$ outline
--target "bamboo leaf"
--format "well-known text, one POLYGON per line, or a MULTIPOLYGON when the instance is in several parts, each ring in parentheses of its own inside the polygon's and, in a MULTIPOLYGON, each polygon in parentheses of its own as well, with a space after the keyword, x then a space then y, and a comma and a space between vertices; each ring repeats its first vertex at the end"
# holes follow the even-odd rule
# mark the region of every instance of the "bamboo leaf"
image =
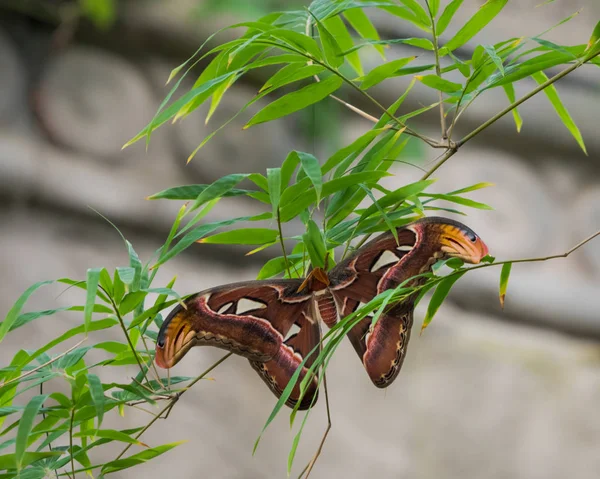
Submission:
POLYGON ((236 185, 249 176, 248 174, 231 174, 220 178, 214 182, 200 193, 188 211, 193 211, 208 202, 223 196, 233 189, 236 185))
POLYGON ((316 203, 319 204, 323 187, 322 178, 321 167, 317 158, 309 153, 301 152, 297 152, 298 156, 299 156, 302 168, 306 175, 310 180, 314 187, 316 195, 316 203))
POLYGON ((437 76, 438 75, 428 75, 424 76, 417 76, 415 77, 425 85, 437 90, 447 93, 455 93, 462 90, 462 85, 450 81, 437 76))
POLYGON ((493 208, 489 205, 466 198, 459 196, 448 194, 422 194, 422 196, 427 197, 454 202, 454 203, 470 207, 477 209, 488 210, 493 210, 493 208))
POLYGON ((48 395, 39 395, 33 397, 28 403, 24 410, 20 419, 16 437, 15 450, 15 462, 18 470, 21 470, 23 464, 23 460, 33 425, 37 415, 43 403, 48 397, 48 395))
POLYGON ((377 212, 380 208, 383 209, 402 202, 407 198, 416 194, 420 193, 430 185, 434 183, 437 180, 423 180, 399 188, 385 195, 376 202, 377 204, 370 205, 362 214, 359 221, 363 221, 368 217, 377 212))
MULTIPOLYGON (((511 104, 515 102, 516 100, 514 85, 511 83, 509 84, 502 85, 508 99, 511 104)), ((522 118, 517 108, 512 108, 512 115, 516 126, 517 132, 521 133, 520 132, 523 124, 522 118)))
POLYGON ((129 468, 146 462, 165 453, 186 441, 180 441, 178 442, 172 443, 159 446, 145 450, 139 453, 134 454, 124 459, 121 459, 109 462, 104 465, 101 470, 102 474, 108 474, 129 468))
POLYGON ((431 299, 422 325, 421 332, 428 326, 439 309, 439 308, 447 296, 450 290, 457 280, 461 278, 466 271, 462 271, 448 276, 439 282, 431 299))
POLYGON ((303 236, 303 241, 306 247, 312 266, 317 267, 324 268, 325 264, 325 258, 327 251, 324 238, 321 231, 318 226, 313 220, 309 220, 306 233, 303 236))
POLYGON ((214 244, 230 244, 253 245, 258 245, 275 242, 279 235, 278 231, 276 230, 264 228, 243 228, 235 230, 220 233, 198 240, 199 243, 214 244))
MULTIPOLYGON (((203 184, 192 184, 190 185, 184 185, 166 189, 147 197, 148 200, 164 199, 177 200, 191 200, 195 199, 211 185, 203 184)), ((250 193, 250 191, 246 190, 232 188, 221 195, 224 197, 240 196, 250 193)))
POLYGON ((501 307, 504 309, 505 298, 509 279, 510 274, 512 266, 512 262, 503 264, 500 276, 499 297, 501 307))
POLYGON ((410 62, 418 57, 414 56, 390 61, 378 66, 374 68, 365 76, 361 80, 361 88, 364 90, 368 89, 376 85, 385 79, 396 76, 395 73, 410 62))
MULTIPOLYGON (((550 85, 543 90, 563 123, 575 139, 585 154, 587 155, 587 152, 583 138, 579 129, 572 118, 570 114, 562 102, 559 96, 555 85, 550 85)), ((548 77, 541 71, 533 74, 532 77, 538 84, 542 84, 548 80, 548 77)))
POLYGON ((31 295, 42 286, 52 283, 54 281, 41 281, 30 286, 18 299, 7 314, 4 320, 0 325, 0 344, 3 339, 17 320, 23 307, 31 295))
POLYGON ((317 28, 321 42, 325 58, 328 64, 336 68, 341 66, 344 62, 344 58, 342 54, 342 51, 338 43, 334 37, 324 24, 317 18, 314 17, 317 24, 317 28))
POLYGON ((447 51, 453 51, 465 44, 478 33, 499 14, 506 4, 508 0, 489 0, 481 6, 474 16, 469 19, 466 23, 456 34, 450 41, 446 43, 442 50, 447 51))
MULTIPOLYGON (((358 8, 348 10, 343 14, 346 19, 354 29, 363 39, 377 41, 381 39, 375 27, 363 10, 358 8)), ((374 45, 375 48, 384 59, 384 48, 380 45, 374 45)), ((361 76, 363 72, 356 72, 361 76)), ((342 48, 347 48, 342 45, 341 44, 342 48)))
POLYGON ((100 277, 101 268, 92 268, 87 270, 87 278, 86 283, 87 287, 86 302, 84 308, 84 325, 86 333, 88 332, 92 319, 92 314, 94 310, 94 306, 96 298, 96 294, 98 286, 99 277, 100 277))
POLYGON ((244 127, 246 129, 254 125, 274 120, 286 116, 322 100, 338 89, 342 84, 342 79, 337 76, 331 76, 317 83, 313 83, 294 92, 285 95, 266 106, 252 117, 244 127))
POLYGON ((462 4, 464 0, 452 0, 445 8, 440 17, 437 23, 436 28, 436 33, 438 36, 442 35, 450 23, 455 14, 458 10, 462 4))
POLYGON ((278 211, 280 199, 281 191, 281 168, 267 168, 267 176, 269 191, 269 196, 272 208, 273 217, 275 220, 278 216, 278 211))

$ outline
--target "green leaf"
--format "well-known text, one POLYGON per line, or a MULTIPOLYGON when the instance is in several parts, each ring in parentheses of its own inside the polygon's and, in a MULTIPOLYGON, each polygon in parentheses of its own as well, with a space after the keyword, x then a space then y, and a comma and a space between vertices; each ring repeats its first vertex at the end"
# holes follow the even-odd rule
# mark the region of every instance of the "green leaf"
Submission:
POLYGON ((269 197, 271 202, 273 218, 276 219, 278 216, 278 211, 281 193, 281 168, 267 168, 267 176, 269 191, 269 197))
POLYGON ((259 92, 269 93, 281 87, 297 81, 312 77, 324 71, 325 67, 315 64, 309 65, 293 63, 282 68, 264 83, 259 92))
POLYGON ((126 239, 126 246, 128 250, 129 264, 135 271, 134 279, 130 285, 130 291, 137 291, 141 287, 143 266, 139 257, 132 244, 126 239))
POLYGON ((416 76, 417 79, 427 86, 446 93, 454 93, 462 90, 462 85, 450 81, 437 76, 438 75, 427 75, 425 76, 416 76))
POLYGON ((496 66, 500 72, 503 77, 505 73, 503 62, 503 61, 498 54, 495 49, 492 45, 482 45, 482 46, 489 56, 492 61, 496 66))
MULTIPOLYGON (((286 261, 284 256, 279 256, 271 259, 262 267, 257 276, 258 280, 271 278, 285 271, 287 266, 286 261)), ((292 254, 286 256, 291 266, 302 260, 304 255, 300 254, 292 254)))
MULTIPOLYGON (((181 200, 190 200, 195 199, 205 190, 211 185, 203 184, 194 184, 192 185, 184 185, 166 189, 148 197, 145 199, 152 200, 160 199, 181 200)), ((245 190, 232 188, 221 195, 221 196, 226 197, 239 196, 248 194, 249 190, 245 190)))
POLYGON ((495 186, 494 183, 486 182, 481 182, 476 184, 450 192, 449 195, 457 195, 466 193, 489 187, 495 186))
POLYGON ((313 185, 316 193, 316 200, 317 206, 320 201, 323 186, 322 181, 322 176, 321 167, 317 158, 311 154, 303 152, 297 152, 298 156, 299 156, 302 168, 313 185))
POLYGON ((121 280, 125 285, 129 285, 134 281, 135 275, 135 268, 129 267, 117 267, 116 270, 121 280))
MULTIPOLYGON (((554 108, 562 122, 576 140, 583 152, 587 155, 587 151, 580 131, 566 108, 563 104, 559 96, 554 83, 545 88, 544 91, 550 102, 554 108)), ((549 78, 541 71, 533 74, 532 78, 540 85, 546 82, 549 78)))
POLYGON ((500 276, 499 297, 500 303, 503 310, 504 308, 505 299, 509 278, 512 266, 512 262, 503 264, 500 276))
MULTIPOLYGON (((345 51, 350 49, 354 46, 354 41, 344 22, 340 16, 333 16, 323 21, 323 23, 335 39, 337 42, 341 51, 345 51)), ((344 57, 358 75, 363 75, 363 70, 359 53, 357 52, 353 52, 344 57)))
POLYGON ((424 25, 430 25, 431 21, 429 16, 425 10, 417 0, 398 0, 403 4, 411 10, 424 25))
POLYGON ((200 193, 188 211, 193 211, 208 202, 215 199, 223 196, 234 188, 236 185, 249 176, 248 174, 231 174, 220 178, 214 182, 200 193))
POLYGON ((429 7, 432 17, 433 15, 434 19, 438 12, 440 4, 440 0, 428 0, 429 7))
POLYGON ((341 48, 332 34, 318 18, 314 17, 317 24, 317 27, 323 50, 327 63, 335 68, 339 67, 344 63, 344 59, 341 48))
POLYGON ((288 154, 281 167, 281 192, 287 188, 295 170, 300 162, 300 158, 296 151, 293 151, 288 154))
POLYGON ((362 44, 357 45, 348 50, 343 53, 345 55, 358 50, 366 46, 377 45, 385 45, 404 44, 416 47, 425 50, 429 51, 433 51, 434 49, 433 43, 428 39, 424 38, 404 38, 402 39, 380 40, 368 41, 362 44))
POLYGON ((132 444, 139 445, 147 448, 148 446, 142 442, 132 437, 128 434, 124 432, 115 430, 91 430, 84 433, 78 433, 73 436, 78 437, 84 437, 89 436, 106 439, 110 439, 112 441, 117 441, 132 444))
POLYGON ((413 57, 401 58, 387 62, 374 68, 365 76, 361 80, 361 89, 366 90, 376 85, 384 80, 395 76, 395 72, 397 71, 418 57, 414 56, 413 57))
POLYGON ((596 25, 593 31, 589 41, 587 45, 586 50, 590 54, 594 54, 600 46, 600 20, 596 25))
POLYGON ((107 474, 122 470, 144 463, 154 458, 167 452, 177 446, 187 441, 178 441, 180 442, 171 443, 148 449, 136 454, 134 454, 125 459, 121 459, 109 462, 104 465, 101 470, 102 474, 107 474))
POLYGON ((455 14, 458 10, 462 4, 464 0, 452 0, 445 8, 440 17, 437 23, 436 28, 436 33, 438 36, 442 35, 450 23, 455 14))
POLYGON ((179 254, 193 244, 208 234, 217 229, 224 226, 228 226, 241 221, 253 221, 271 218, 271 213, 265 213, 264 215, 240 217, 222 221, 205 224, 197 227, 193 229, 188 233, 183 236, 175 246, 163 255, 159 259, 154 267, 157 267, 179 254))
POLYGON ((361 222, 379 210, 402 202, 409 197, 421 192, 437 180, 424 180, 403 186, 387 194, 378 200, 377 203, 370 206, 363 212, 360 218, 361 222))
POLYGON ((422 325, 421 332, 428 326, 439 309, 439 308, 447 296, 450 290, 456 281, 461 278, 466 271, 462 271, 448 276, 441 280, 437 286, 428 306, 426 314, 422 325))
MULTIPOLYGON (((334 193, 359 184, 360 183, 371 184, 390 174, 382 171, 368 171, 365 172, 350 174, 343 177, 333 179, 323 184, 322 196, 326 197, 334 193)), ((299 195, 294 198, 290 198, 290 201, 284 205, 283 202, 280 214, 282 223, 289 221, 306 208, 316 201, 316 194, 313 188, 299 195)))
POLYGON ((85 331, 88 332, 92 319, 92 315, 96 298, 96 294, 98 286, 99 279, 102 268, 91 268, 87 270, 87 277, 86 282, 87 288, 86 301, 84 309, 84 321, 85 331))
POLYGON ((474 16, 469 19, 466 23, 456 34, 450 41, 445 44, 442 50, 451 51, 455 50, 465 44, 478 33, 499 14, 506 4, 508 0, 489 0, 481 6, 474 16))
POLYGON ((427 197, 454 202, 454 203, 470 207, 477 209, 488 210, 493 210, 493 208, 486 204, 469 199, 464 197, 447 194, 422 194, 422 196, 427 197))
MULTIPOLYGON (((509 84, 502 85, 508 99, 511 104, 515 102, 516 100, 514 85, 511 83, 509 84)), ((512 109, 512 115, 516 126, 517 132, 520 132, 523 124, 522 118, 517 108, 516 107, 512 109)))
POLYGON ((242 228, 240 229, 218 233, 209 237, 204 238, 198 241, 199 243, 218 244, 230 244, 253 245, 257 245, 275 242, 279 235, 278 231, 276 230, 264 228, 242 228))
POLYGON ((266 106, 252 117, 248 123, 244 126, 244 129, 254 125, 274 120, 295 112, 320 101, 336 91, 342 84, 343 80, 337 76, 331 76, 317 83, 313 83, 294 92, 285 95, 266 106))
POLYGON ((24 410, 20 420, 17 432, 15 447, 15 462, 18 470, 21 470, 25 453, 32 428, 37 415, 43 403, 48 397, 48 395, 39 395, 33 397, 28 403, 24 410))
POLYGON ((52 283, 54 281, 41 281, 30 286, 18 299, 7 314, 4 320, 0 325, 0 343, 10 330, 12 326, 18 318, 23 307, 29 298, 36 290, 42 286, 52 283))
MULTIPOLYGON (((359 8, 347 10, 343 15, 354 29, 363 39, 376 41, 381 40, 377 30, 363 10, 359 8)), ((375 48, 384 59, 384 48, 380 45, 374 45, 375 48)), ((362 75, 361 71, 356 73, 362 75)), ((342 45, 343 49, 347 47, 342 45)))
POLYGON ((325 264, 325 258, 327 251, 324 238, 321 231, 316 223, 312 220, 310 220, 307 225, 307 231, 303 236, 303 240, 311 262, 314 267, 324 268, 325 264))
MULTIPOLYGON (((25 452, 21 458, 21 467, 25 467, 32 463, 43 459, 61 455, 64 452, 55 450, 50 452, 25 452)), ((18 463, 16 460, 16 454, 9 454, 0 456, 0 470, 4 470, 17 469, 18 463)))

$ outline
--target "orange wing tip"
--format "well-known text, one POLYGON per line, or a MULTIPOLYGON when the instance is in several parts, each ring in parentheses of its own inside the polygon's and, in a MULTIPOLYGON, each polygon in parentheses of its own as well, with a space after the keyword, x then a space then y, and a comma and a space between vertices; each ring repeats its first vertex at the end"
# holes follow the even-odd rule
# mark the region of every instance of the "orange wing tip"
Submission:
POLYGON ((169 365, 168 365, 164 356, 164 348, 161 348, 157 346, 156 348, 155 361, 156 365, 163 369, 169 369, 169 365))

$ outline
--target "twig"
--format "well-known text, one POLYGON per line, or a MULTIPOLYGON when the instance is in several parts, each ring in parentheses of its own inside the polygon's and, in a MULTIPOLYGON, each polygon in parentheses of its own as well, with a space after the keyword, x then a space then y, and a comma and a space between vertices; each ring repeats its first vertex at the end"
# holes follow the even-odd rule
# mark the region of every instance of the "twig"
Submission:
POLYGON ((84 338, 72 347, 67 350, 59 355, 55 357, 43 364, 31 370, 30 370, 16 378, 9 380, 2 384, 2 388, 3 387, 14 382, 19 382, 24 378, 38 371, 55 362, 68 354, 81 345, 87 338, 84 338))
POLYGON ((150 383, 147 377, 146 371, 142 365, 141 361, 128 333, 123 319, 115 302, 111 295, 107 294, 107 295, 111 303, 116 316, 119 322, 123 332, 127 340, 129 346, 136 360, 146 382, 150 383))
POLYGON ((292 278, 291 273, 290 266, 286 251, 284 242, 281 222, 280 215, 280 209, 278 205, 277 210, 277 225, 278 227, 280 244, 282 251, 286 267, 289 279, 290 278, 292 278))
POLYGON ((308 478, 314 466, 322 451, 322 449, 332 426, 330 410, 326 377, 325 369, 322 369, 323 377, 323 383, 325 395, 327 418, 328 423, 325 431, 322 437, 321 441, 315 454, 311 460, 302 472, 298 478, 301 479, 305 471, 306 471, 305 479, 309 479, 308 478))
MULTIPOLYGON (((431 21, 432 29, 433 44, 435 57, 435 63, 436 75, 440 78, 442 78, 439 53, 438 37, 436 32, 436 28, 435 21, 429 2, 429 0, 425 0, 431 21)), ((440 89, 439 94, 440 103, 439 101, 440 113, 441 137, 444 142, 448 137, 446 123, 444 107, 444 100, 443 93, 440 89)))
POLYGON ((69 439, 70 449, 69 448, 70 456, 71 468, 72 478, 74 479, 75 477, 74 455, 73 448, 73 428, 74 424, 75 406, 73 405, 71 409, 70 420, 69 435, 69 439))
MULTIPOLYGON (((171 409, 184 393, 192 387, 214 369, 231 356, 234 354, 230 352, 214 363, 207 369, 197 377, 187 386, 174 396, 164 408, 135 436, 135 439, 139 439, 163 414, 166 414, 165 418, 167 417, 171 409)), ((129 449, 133 444, 128 444, 115 459, 116 460, 120 459, 129 449)))
POLYGON ((585 57, 576 63, 565 69, 546 81, 530 92, 501 111, 500 112, 457 142, 456 147, 458 148, 490 126, 498 120, 529 99, 546 88, 591 60, 599 55, 600 55, 600 51, 599 51, 589 56, 585 57))

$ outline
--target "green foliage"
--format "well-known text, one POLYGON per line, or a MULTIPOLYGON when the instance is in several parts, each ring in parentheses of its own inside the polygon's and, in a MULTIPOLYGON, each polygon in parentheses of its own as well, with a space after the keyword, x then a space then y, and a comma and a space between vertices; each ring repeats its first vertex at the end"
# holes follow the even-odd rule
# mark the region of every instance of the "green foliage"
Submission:
MULTIPOLYGON (((155 276, 160 267, 197 243, 252 245, 251 253, 280 244, 281 250, 258 271, 258 278, 301 276, 312 266, 331 267, 378 232, 392 230, 435 210, 463 214, 465 208, 491 209, 465 195, 491 184, 479 183, 444 193, 428 191, 435 180, 431 176, 465 143, 511 111, 518 131, 522 125, 514 83, 530 77, 539 84, 526 98, 543 90, 562 122, 585 152, 582 136, 552 83, 589 61, 598 64, 600 27, 595 28, 587 45, 559 45, 541 37, 513 38, 491 45, 477 45, 469 59, 459 48, 473 40, 502 10, 508 0, 488 0, 464 25, 456 25, 455 16, 464 1, 370 0, 315 0, 305 9, 274 13, 230 27, 246 29, 242 36, 207 49, 204 44, 189 60, 172 71, 169 80, 178 79, 149 124, 128 143, 150 139, 153 131, 168 122, 181 120, 205 103, 209 105, 207 122, 235 82, 245 75, 262 68, 266 78, 257 95, 234 116, 202 140, 190 158, 228 124, 263 99, 268 104, 246 117, 245 129, 291 115, 331 99, 333 92, 346 101, 349 90, 361 96, 370 112, 349 106, 365 120, 365 132, 325 159, 308 152, 293 151, 263 172, 232 173, 209 184, 175 186, 149 196, 149 200, 184 201, 164 242, 150 259, 141 260, 131 243, 123 238, 128 260, 112 272, 104 268, 89 268, 85 279, 61 278, 57 282, 82 291, 80 305, 23 312, 30 295, 51 281, 38 282, 23 293, 0 324, 0 342, 15 329, 57 314, 76 314, 81 323, 35 349, 20 350, 0 372, 0 425, 10 422, 0 433, 0 448, 15 451, 0 456, 0 466, 10 477, 35 478, 55 473, 74 476, 76 472, 103 475, 130 468, 161 455, 179 444, 145 445, 139 438, 158 418, 168 414, 181 395, 205 376, 162 378, 153 365, 155 340, 165 312, 180 300, 174 278, 165 285, 155 286, 155 276), (396 162, 407 162, 409 140, 441 150, 444 155, 417 181, 401 182, 392 191, 381 185, 396 162), (511 105, 460 140, 450 135, 468 107, 490 89, 502 87, 511 105), (152 408, 157 415, 147 425, 128 430, 101 429, 107 416, 122 414, 140 403, 152 408), (263 211, 259 214, 207 222, 205 217, 217 203, 242 195, 263 211), (441 108, 449 125, 450 139, 437 141, 418 132, 413 118, 434 108, 441 108), (374 10, 417 28, 424 33, 418 37, 382 40, 370 12, 374 10), (438 101, 397 117, 397 113, 417 80, 438 92, 438 101), (400 75, 413 79, 392 105, 383 105, 366 91, 400 75), (125 445, 119 456, 103 464, 93 465, 89 456, 92 451, 114 442, 125 445), (132 370, 136 376, 130 383, 106 382, 104 367, 132 370), (414 49, 414 55, 386 61, 383 52, 397 44, 414 49), (193 74, 199 62, 205 66, 189 91, 177 95, 183 78, 193 74), (365 72, 364 55, 371 50, 381 55, 382 62, 365 72), (306 226, 303 234, 285 238, 288 223, 294 220, 306 226), (95 333, 108 329, 119 331, 120 341, 101 341, 95 333), (69 393, 43 394, 45 383, 62 383, 69 393), (101 352, 105 358, 90 365, 88 351, 101 352), (545 71, 558 66, 564 71, 548 80, 545 71), (463 75, 462 81, 444 76, 456 69, 463 75), (64 343, 75 338, 80 341, 67 350, 64 343), (31 400, 24 400, 26 391, 37 392, 31 400), (445 32, 445 45, 438 37, 445 32)), ((304 392, 313 374, 325 368, 349 329, 369 315, 375 323, 388 306, 411 297, 423 301, 426 291, 433 291, 422 327, 426 328, 458 279, 473 269, 502 265, 499 297, 504 300, 512 261, 497 263, 488 256, 480 266, 468 267, 454 259, 436 265, 433 270, 381 294, 331 328, 311 354, 315 359, 299 387, 304 392)), ((112 2, 85 0, 80 4, 104 23, 112 2)), ((281 410, 299 377, 298 369, 265 424, 265 430, 281 410)), ((309 410, 292 442, 287 468, 291 467, 309 410)), ((293 410, 290 417, 293 424, 298 410, 293 410)))

